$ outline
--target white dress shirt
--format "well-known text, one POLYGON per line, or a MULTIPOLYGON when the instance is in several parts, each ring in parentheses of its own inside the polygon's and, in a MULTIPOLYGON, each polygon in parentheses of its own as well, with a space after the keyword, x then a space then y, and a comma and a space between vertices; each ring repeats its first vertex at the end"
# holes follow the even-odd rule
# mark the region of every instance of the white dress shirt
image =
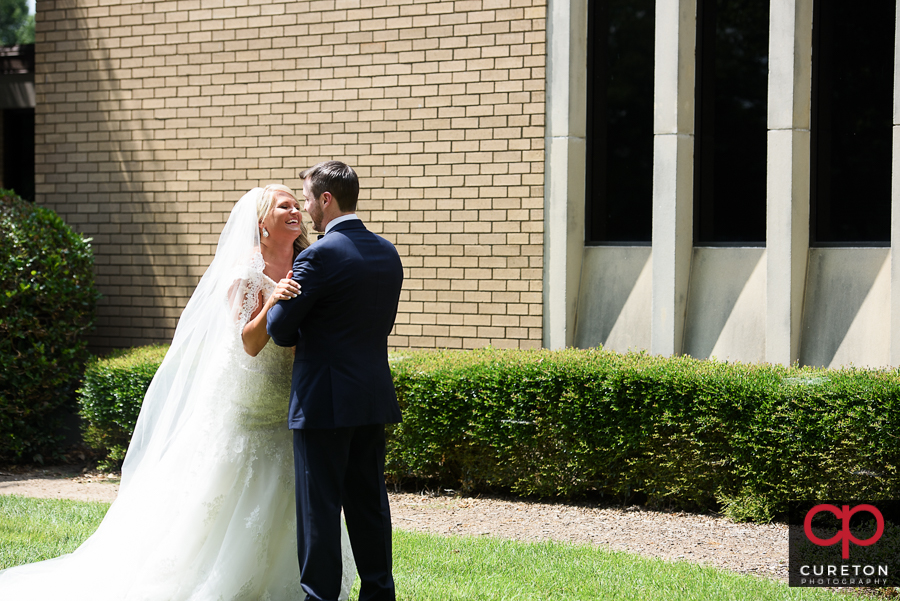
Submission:
POLYGON ((350 213, 336 218, 329 222, 325 229, 325 235, 336 225, 343 222, 353 220, 361 220, 355 213, 350 213))

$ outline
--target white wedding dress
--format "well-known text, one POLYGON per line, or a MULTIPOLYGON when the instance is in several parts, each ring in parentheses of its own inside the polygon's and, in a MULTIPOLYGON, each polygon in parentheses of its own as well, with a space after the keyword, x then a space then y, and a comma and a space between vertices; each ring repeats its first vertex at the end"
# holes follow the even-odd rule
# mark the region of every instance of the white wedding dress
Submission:
MULTIPOLYGON (((268 298, 276 284, 262 273, 262 255, 251 250, 236 272, 233 261, 229 266, 231 275, 216 284, 204 299, 202 281, 183 315, 171 347, 147 394, 125 464, 119 494, 97 531, 71 555, 0 571, 0 598, 4 601, 295 601, 306 597, 299 585, 291 430, 286 425, 292 361, 291 351, 269 342, 255 359, 244 353, 239 333, 260 297, 268 298), (236 296, 234 282, 241 282, 236 296)), ((344 573, 341 598, 346 600, 356 571, 345 528, 342 541, 344 573)), ((215 260, 204 280, 214 271, 215 260)))

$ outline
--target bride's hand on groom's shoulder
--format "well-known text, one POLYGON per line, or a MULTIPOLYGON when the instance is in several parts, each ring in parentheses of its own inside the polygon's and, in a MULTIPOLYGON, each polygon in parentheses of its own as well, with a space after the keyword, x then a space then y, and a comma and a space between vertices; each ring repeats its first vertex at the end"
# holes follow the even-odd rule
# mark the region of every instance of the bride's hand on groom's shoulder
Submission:
POLYGON ((288 271, 286 276, 278 282, 274 291, 271 297, 272 304, 281 300, 289 300, 298 296, 301 292, 301 285, 292 279, 292 271, 288 271))
POLYGON ((279 300, 289 300, 297 297, 300 293, 301 288, 299 284, 291 279, 292 271, 288 271, 287 276, 277 283, 274 291, 265 301, 264 305, 257 310, 242 330, 242 339, 245 352, 249 355, 255 357, 267 343, 270 337, 267 332, 267 313, 279 300))

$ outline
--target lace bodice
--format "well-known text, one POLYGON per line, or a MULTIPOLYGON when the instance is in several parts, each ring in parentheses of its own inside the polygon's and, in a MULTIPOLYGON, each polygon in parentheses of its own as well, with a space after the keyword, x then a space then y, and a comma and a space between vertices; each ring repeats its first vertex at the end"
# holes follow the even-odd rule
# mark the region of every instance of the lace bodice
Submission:
POLYGON ((240 308, 223 362, 221 389, 224 395, 234 401, 234 415, 228 416, 237 424, 243 424, 251 428, 280 426, 285 427, 290 388, 293 355, 290 349, 280 347, 269 341, 255 358, 244 352, 241 336, 241 332, 256 310, 259 302, 269 298, 277 284, 262 272, 265 264, 261 253, 256 252, 237 278, 241 284, 239 291, 243 296, 240 308))
MULTIPOLYGON (((244 424, 252 428, 264 426, 286 428, 287 411, 289 399, 293 354, 289 348, 280 347, 269 341, 255 358, 244 352, 239 330, 235 339, 232 359, 236 368, 226 375, 227 385, 232 390, 243 392, 234 396, 238 412, 235 422, 244 424)), ((254 294, 262 291, 262 298, 268 298, 275 289, 275 283, 259 270, 259 285, 252 288, 254 294)))
MULTIPOLYGON (((253 303, 243 302, 248 311, 242 313, 224 347, 217 350, 215 361, 219 363, 216 380, 198 404, 194 422, 207 444, 199 453, 206 457, 197 465, 204 465, 219 457, 233 464, 242 463, 252 465, 262 457, 280 467, 281 487, 287 492, 292 491, 292 440, 287 425, 293 355, 291 349, 280 347, 269 341, 255 357, 248 355, 243 348, 241 333, 254 308, 253 303)), ((268 298, 274 290, 276 284, 259 270, 252 270, 245 280, 246 296, 268 298)), ((244 479, 240 486, 251 487, 254 470, 250 469, 243 474, 244 479)))

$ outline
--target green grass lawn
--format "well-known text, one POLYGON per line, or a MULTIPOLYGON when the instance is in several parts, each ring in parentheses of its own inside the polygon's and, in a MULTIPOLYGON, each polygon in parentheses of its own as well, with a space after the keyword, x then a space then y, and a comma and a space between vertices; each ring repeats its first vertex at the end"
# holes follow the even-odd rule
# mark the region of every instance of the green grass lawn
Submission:
POLYGON ((110 505, 104 503, 84 502, 64 500, 37 499, 15 496, 0 495, 0 568, 52 558, 72 551, 94 532, 110 505))
MULTIPOLYGON (((780 583, 687 563, 653 560, 585 545, 554 543, 524 543, 486 537, 453 537, 394 531, 395 579, 401 601, 548 600, 654 600, 741 601, 791 600, 806 601, 863 599, 818 589, 792 589, 780 583)), ((108 504, 36 499, 0 495, 0 568, 53 557, 73 550, 94 531, 108 508, 108 504)))

